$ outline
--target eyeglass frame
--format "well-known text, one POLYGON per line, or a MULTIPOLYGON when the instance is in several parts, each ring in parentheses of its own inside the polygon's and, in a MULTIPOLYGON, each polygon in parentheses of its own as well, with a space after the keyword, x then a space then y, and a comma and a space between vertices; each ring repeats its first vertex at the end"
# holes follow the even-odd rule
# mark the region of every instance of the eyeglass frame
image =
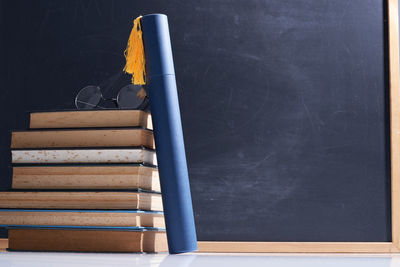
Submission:
MULTIPOLYGON (((79 90, 80 91, 76 94, 74 104, 75 102, 75 106, 78 110, 82 110, 82 108, 79 108, 77 102, 78 104, 78 97, 80 93, 84 90, 89 87, 93 87, 97 88, 100 93, 100 98, 98 103, 94 106, 92 105, 94 110, 95 108, 104 109, 108 109, 106 108, 98 105, 103 101, 103 102, 108 101, 112 101, 118 110, 119 109, 132 109, 130 108, 121 108, 119 103, 118 100, 120 94, 122 90, 123 89, 132 84, 129 84, 124 86, 119 90, 116 98, 106 98, 104 97, 100 86, 92 85, 88 85, 79 90)), ((149 108, 149 98, 146 93, 142 101, 136 108, 136 109, 145 110, 149 108)), ((83 103, 91 105, 90 103, 79 101, 83 103)), ((141 89, 142 90, 146 91, 143 86, 141 89)))

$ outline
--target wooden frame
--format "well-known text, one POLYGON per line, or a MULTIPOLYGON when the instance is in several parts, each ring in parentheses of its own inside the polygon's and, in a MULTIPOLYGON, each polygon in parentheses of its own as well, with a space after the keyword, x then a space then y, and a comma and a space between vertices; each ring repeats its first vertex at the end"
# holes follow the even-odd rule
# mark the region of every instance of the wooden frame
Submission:
POLYGON ((388 27, 389 61, 390 102, 390 123, 391 145, 391 192, 392 236, 392 242, 225 242, 221 241, 213 242, 204 241, 198 242, 199 252, 276 252, 301 253, 305 252, 318 253, 387 253, 400 252, 400 118, 399 57, 399 47, 398 0, 388 0, 388 27))

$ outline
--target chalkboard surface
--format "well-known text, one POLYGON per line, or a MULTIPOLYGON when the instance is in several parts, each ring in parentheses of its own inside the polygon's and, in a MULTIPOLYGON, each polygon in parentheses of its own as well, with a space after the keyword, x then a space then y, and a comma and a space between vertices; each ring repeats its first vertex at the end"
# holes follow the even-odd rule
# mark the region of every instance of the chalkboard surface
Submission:
POLYGON ((165 13, 169 18, 195 216, 199 240, 270 241, 390 241, 390 168, 389 145, 386 1, 366 0, 343 0, 337 1, 303 0, 290 1, 274 0, 234 1, 218 0, 182 1, 177 0, 105 1, 0 1, 1 56, 0 135, 0 157, 1 184, 4 189, 9 188, 9 129, 25 129, 27 125, 25 110, 73 109, 73 99, 79 89, 90 84, 101 85, 107 98, 114 96, 118 89, 129 82, 129 77, 118 73, 124 65, 123 53, 134 18, 140 14, 165 13))

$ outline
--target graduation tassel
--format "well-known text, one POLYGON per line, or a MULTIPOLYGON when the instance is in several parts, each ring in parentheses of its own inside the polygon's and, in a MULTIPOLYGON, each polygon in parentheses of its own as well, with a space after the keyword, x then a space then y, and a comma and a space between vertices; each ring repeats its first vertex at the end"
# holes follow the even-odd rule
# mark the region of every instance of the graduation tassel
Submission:
POLYGON ((140 21, 142 17, 141 15, 134 20, 134 24, 127 44, 126 50, 124 51, 124 55, 126 59, 126 64, 123 70, 126 73, 132 74, 132 83, 136 85, 146 85, 145 60, 144 49, 142 37, 142 30, 140 21))

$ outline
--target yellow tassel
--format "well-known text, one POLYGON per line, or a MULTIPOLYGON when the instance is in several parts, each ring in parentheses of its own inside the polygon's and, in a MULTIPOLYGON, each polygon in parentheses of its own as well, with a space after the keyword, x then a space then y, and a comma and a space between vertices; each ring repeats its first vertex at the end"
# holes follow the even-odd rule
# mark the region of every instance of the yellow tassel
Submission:
POLYGON ((144 85, 146 77, 145 70, 145 62, 144 49, 142 37, 142 31, 141 27, 140 20, 142 16, 140 16, 134 20, 134 24, 128 42, 124 55, 126 59, 126 64, 123 70, 126 73, 132 74, 132 83, 138 85, 144 85))

